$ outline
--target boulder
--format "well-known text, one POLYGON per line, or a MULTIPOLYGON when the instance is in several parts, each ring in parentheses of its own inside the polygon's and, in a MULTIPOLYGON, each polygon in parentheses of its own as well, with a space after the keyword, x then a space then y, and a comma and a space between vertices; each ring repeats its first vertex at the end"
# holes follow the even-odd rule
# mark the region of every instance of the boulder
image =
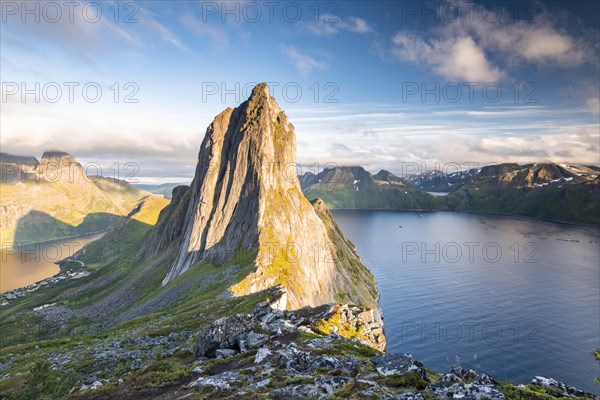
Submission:
POLYGON ((218 389, 231 389, 230 382, 234 382, 239 381, 240 377, 240 373, 229 371, 217 375, 206 377, 201 377, 196 380, 191 386, 198 388, 207 387, 212 387, 218 389))
POLYGON ((415 372, 421 379, 428 380, 423 364, 418 361, 410 354, 392 354, 388 353, 382 355, 373 357, 372 359, 379 374, 386 376, 397 374, 401 374, 409 372, 415 372))
POLYGON ((227 358, 235 355, 239 353, 235 350, 231 349, 217 349, 215 352, 215 356, 218 358, 227 358))
POLYGON ((460 398, 466 400, 504 400, 505 398, 501 390, 496 381, 486 374, 478 375, 473 369, 465 370, 458 366, 454 366, 449 374, 442 374, 441 378, 439 383, 428 386, 427 389, 435 393, 438 398, 460 398))
POLYGON ((253 317, 249 315, 239 314, 228 317, 224 317, 212 323, 204 333, 198 338, 195 348, 195 353, 197 357, 215 357, 216 349, 227 349, 240 350, 239 341, 245 339, 246 334, 250 332, 256 323, 253 317))
POLYGON ((262 347, 257 351, 254 362, 255 364, 259 364, 263 362, 267 357, 273 354, 267 347, 262 347))
POLYGON ((560 392, 563 395, 569 397, 583 397, 588 396, 593 398, 594 396, 576 388, 565 384, 552 378, 540 376, 535 376, 531 382, 531 384, 560 392))
POLYGON ((311 364, 311 360, 310 353, 302 351, 298 349, 292 343, 285 350, 281 350, 278 352, 279 356, 279 365, 285 366, 286 369, 290 371, 303 371, 308 370, 311 364))

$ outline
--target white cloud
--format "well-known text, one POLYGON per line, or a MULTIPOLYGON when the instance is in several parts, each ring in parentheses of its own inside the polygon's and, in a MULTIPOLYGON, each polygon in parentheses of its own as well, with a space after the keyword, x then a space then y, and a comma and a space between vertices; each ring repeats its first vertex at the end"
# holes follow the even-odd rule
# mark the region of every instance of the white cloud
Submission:
POLYGON ((345 29, 352 32, 359 33, 368 33, 373 30, 366 20, 358 17, 351 16, 347 20, 345 29))
POLYGON ((284 54, 294 63, 295 67, 298 71, 303 77, 307 77, 311 71, 316 70, 322 70, 328 68, 328 63, 324 61, 320 61, 299 51, 296 47, 285 47, 283 50, 284 54))
POLYGON ((507 70, 520 64, 550 67, 576 67, 589 61, 596 50, 596 46, 585 39, 574 37, 558 27, 557 17, 545 12, 540 13, 534 23, 511 19, 509 10, 500 13, 506 17, 492 22, 478 13, 465 13, 457 19, 417 34, 404 31, 397 32, 392 38, 392 47, 386 51, 380 51, 384 57, 391 55, 401 61, 428 66, 441 76, 452 79, 464 79, 493 81, 507 76, 507 70))
POLYGON ((476 37, 483 46, 491 51, 498 51, 508 58, 509 63, 527 62, 537 64, 547 64, 561 66, 578 66, 587 60, 586 52, 594 50, 592 48, 586 49, 587 44, 581 39, 577 39, 559 30, 550 19, 542 16, 536 23, 518 22, 510 22, 491 24, 483 20, 465 21, 462 27, 476 37))
POLYGON ((483 50, 474 42, 471 37, 457 39, 451 47, 450 53, 447 60, 441 63, 438 68, 439 73, 452 79, 466 79, 472 81, 495 81, 502 77, 503 73, 499 69, 492 67, 483 50))
POLYGON ((321 15, 316 22, 313 20, 302 25, 304 27, 312 34, 323 36, 329 36, 337 34, 344 31, 362 34, 373 32, 373 27, 364 19, 359 17, 351 16, 345 19, 337 17, 332 17, 325 15, 321 15))
POLYGON ((600 99, 598 98, 591 98, 586 101, 586 109, 590 112, 596 114, 600 114, 600 99))
POLYGON ((430 65, 436 73, 446 78, 455 80, 492 82, 502 78, 504 74, 501 70, 491 65, 484 52, 470 37, 463 37, 455 39, 424 41, 413 34, 397 33, 392 40, 395 46, 391 53, 400 61, 406 60, 418 64, 430 65))
POLYGON ((320 118, 302 118, 312 113, 303 110, 302 115, 288 114, 296 129, 298 140, 298 161, 304 165, 334 163, 341 165, 361 165, 373 172, 383 169, 400 172, 402 163, 424 163, 431 168, 437 163, 447 164, 456 163, 463 165, 473 162, 482 164, 508 162, 526 163, 544 161, 592 164, 600 164, 598 149, 600 126, 589 115, 584 122, 573 114, 582 112, 577 108, 567 109, 535 106, 503 107, 483 107, 470 110, 451 108, 446 111, 436 111, 437 107, 424 106, 414 112, 381 114, 382 105, 360 104, 351 109, 340 110, 332 116, 326 115, 320 118), (365 140, 369 141, 369 146, 365 146, 365 140))
POLYGON ((143 10, 140 16, 140 20, 142 25, 155 33, 165 42, 181 50, 186 52, 191 53, 191 51, 181 40, 178 36, 164 25, 159 22, 149 11, 141 9, 143 10))

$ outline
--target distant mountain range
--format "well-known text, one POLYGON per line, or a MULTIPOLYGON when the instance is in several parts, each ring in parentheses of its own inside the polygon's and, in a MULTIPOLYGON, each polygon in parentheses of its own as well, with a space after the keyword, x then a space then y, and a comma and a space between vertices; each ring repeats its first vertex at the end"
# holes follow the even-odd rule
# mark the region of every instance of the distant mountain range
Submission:
POLYGON ((466 171, 458 171, 450 173, 443 173, 442 171, 436 170, 428 171, 417 174, 408 175, 404 180, 421 190, 431 192, 444 192, 448 193, 456 191, 475 176, 481 169, 470 169, 466 171))
POLYGON ((330 208, 369 209, 395 209, 418 210, 432 210, 439 207, 435 197, 416 188, 412 185, 387 171, 383 170, 373 175, 361 167, 337 167, 330 169, 326 169, 317 175, 308 172, 299 177, 302 189, 308 199, 321 198, 330 208))
POLYGON ((532 217, 570 222, 600 224, 600 168, 593 166, 575 166, 563 164, 542 163, 524 165, 512 164, 488 165, 453 193, 445 197, 447 208, 454 210, 465 210, 514 214, 532 217))
POLYGON ((122 181, 100 177, 87 177, 81 164, 72 156, 63 152, 50 151, 44 153, 40 162, 34 157, 16 156, 0 152, 0 224, 1 246, 5 247, 91 233, 108 229, 117 221, 128 215, 140 199, 151 194, 122 181))
POLYGON ((309 198, 320 197, 332 208, 420 210, 458 210, 513 214, 559 221, 600 224, 600 168, 593 166, 578 166, 562 164, 541 163, 524 165, 514 164, 502 164, 448 174, 437 170, 401 178, 383 169, 374 176, 361 167, 339 167, 327 169, 316 175, 309 172, 299 177, 305 195, 309 198), (449 196, 434 196, 425 192, 449 192, 449 196))

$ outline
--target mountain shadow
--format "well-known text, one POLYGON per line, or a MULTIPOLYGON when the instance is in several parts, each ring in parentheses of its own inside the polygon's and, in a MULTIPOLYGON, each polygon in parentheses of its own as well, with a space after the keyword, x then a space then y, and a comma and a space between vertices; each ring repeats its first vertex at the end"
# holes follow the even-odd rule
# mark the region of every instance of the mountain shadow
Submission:
MULTIPOLYGON (((31 243, 36 243, 64 238, 74 236, 84 235, 107 230, 126 217, 102 212, 88 214, 80 224, 76 226, 61 221, 44 212, 32 210, 18 220, 13 241, 15 245, 21 245, 31 243)), ((8 242, 9 238, 3 239, 8 242)))

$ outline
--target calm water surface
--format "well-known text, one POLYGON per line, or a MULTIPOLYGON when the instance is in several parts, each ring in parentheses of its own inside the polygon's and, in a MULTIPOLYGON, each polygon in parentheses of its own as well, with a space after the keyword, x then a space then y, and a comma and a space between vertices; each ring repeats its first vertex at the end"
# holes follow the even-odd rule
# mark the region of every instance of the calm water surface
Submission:
POLYGON ((599 395, 599 387, 592 382, 600 373, 600 365, 591 354, 592 348, 600 346, 600 228, 545 222, 509 217, 447 212, 423 213, 387 211, 336 210, 332 213, 344 233, 355 243, 363 260, 375 274, 380 292, 389 351, 412 353, 430 369, 446 372, 458 360, 463 367, 473 367, 498 379, 527 384, 535 374, 550 376, 599 395))
POLYGON ((0 294, 18 288, 26 286, 53 276, 59 273, 61 268, 55 263, 71 256, 76 252, 87 244, 98 239, 104 235, 103 233, 59 240, 48 242, 25 245, 10 249, 0 249, 0 294))

